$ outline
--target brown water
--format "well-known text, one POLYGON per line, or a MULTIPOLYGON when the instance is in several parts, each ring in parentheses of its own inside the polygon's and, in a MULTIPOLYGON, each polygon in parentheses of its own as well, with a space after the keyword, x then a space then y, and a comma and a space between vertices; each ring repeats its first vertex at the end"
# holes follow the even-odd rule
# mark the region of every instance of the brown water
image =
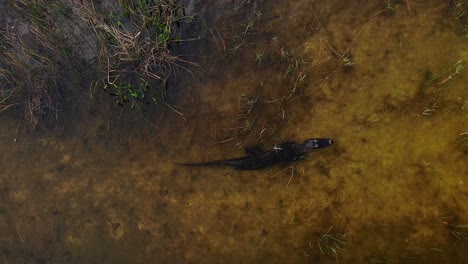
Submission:
POLYGON ((456 226, 468 223, 468 134, 468 73, 460 66, 468 61, 468 47, 462 23, 444 1, 310 1, 266 2, 252 17, 221 20, 202 43, 191 44, 202 53, 193 82, 183 82, 171 108, 162 106, 155 114, 142 115, 138 112, 103 106, 83 100, 81 113, 67 122, 71 128, 60 135, 25 136, 17 133, 16 123, 6 118, 1 119, 0 190, 0 260, 4 263, 468 263, 468 229, 456 226), (312 137, 332 137, 336 143, 332 147, 316 151, 298 163, 255 171, 238 171, 227 168, 189 168, 174 166, 175 162, 204 161, 242 156, 244 147, 257 144, 272 146, 283 141, 300 141, 312 137))

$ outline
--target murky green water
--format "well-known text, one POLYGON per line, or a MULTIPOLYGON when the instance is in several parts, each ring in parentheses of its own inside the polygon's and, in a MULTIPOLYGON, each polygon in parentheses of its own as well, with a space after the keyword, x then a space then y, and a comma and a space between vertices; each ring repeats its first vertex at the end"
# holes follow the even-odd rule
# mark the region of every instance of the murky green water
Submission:
POLYGON ((190 48, 201 50, 200 67, 193 70, 196 77, 192 82, 185 81, 172 101, 177 106, 162 108, 143 117, 140 113, 85 102, 78 117, 72 116, 64 133, 31 137, 17 133, 16 123, 6 118, 1 119, 0 235, 1 263, 466 263, 468 259, 468 229, 458 225, 468 224, 468 134, 468 73, 460 67, 468 61, 468 47, 462 22, 444 1, 316 1, 268 2, 247 19, 223 19, 200 43, 192 43, 190 48), (283 141, 301 141, 311 137, 332 137, 336 143, 332 147, 311 153, 308 158, 288 167, 274 167, 258 171, 238 171, 227 168, 190 168, 174 166, 175 162, 204 161, 241 156, 246 145, 272 146, 283 141))

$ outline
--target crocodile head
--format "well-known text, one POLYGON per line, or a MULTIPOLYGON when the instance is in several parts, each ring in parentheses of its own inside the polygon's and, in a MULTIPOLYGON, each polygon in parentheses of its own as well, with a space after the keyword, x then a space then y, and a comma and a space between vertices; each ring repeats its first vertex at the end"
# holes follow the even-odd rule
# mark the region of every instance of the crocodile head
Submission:
POLYGON ((327 147, 333 144, 333 140, 328 138, 316 138, 312 139, 309 139, 305 141, 304 141, 303 145, 305 148, 305 149, 309 150, 327 147))

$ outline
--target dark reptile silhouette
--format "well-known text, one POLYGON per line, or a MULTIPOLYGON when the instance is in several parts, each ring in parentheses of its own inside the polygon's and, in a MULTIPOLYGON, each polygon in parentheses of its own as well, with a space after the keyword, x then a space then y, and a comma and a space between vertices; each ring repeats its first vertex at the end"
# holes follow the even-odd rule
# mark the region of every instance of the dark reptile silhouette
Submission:
POLYGON ((203 166, 230 166, 238 170, 254 170, 278 164, 287 164, 291 162, 296 161, 310 151, 316 149, 327 147, 333 144, 333 140, 328 138, 317 138, 313 139, 309 139, 303 142, 304 143, 289 142, 284 143, 277 147, 270 149, 264 150, 258 147, 246 148, 245 153, 246 151, 247 156, 238 158, 198 163, 177 163, 177 165, 192 166, 200 167, 203 166))

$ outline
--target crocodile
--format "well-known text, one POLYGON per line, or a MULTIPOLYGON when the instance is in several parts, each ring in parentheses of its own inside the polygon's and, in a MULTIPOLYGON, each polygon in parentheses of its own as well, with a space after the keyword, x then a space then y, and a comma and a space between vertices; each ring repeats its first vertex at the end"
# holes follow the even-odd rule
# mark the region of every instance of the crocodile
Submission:
POLYGON ((302 143, 292 142, 287 142, 273 148, 265 150, 259 147, 247 147, 245 150, 247 156, 237 158, 198 163, 177 163, 177 165, 202 167, 200 166, 230 166, 238 170, 254 170, 278 164, 287 164, 296 161, 310 151, 316 149, 327 147, 333 144, 333 140, 328 138, 315 138, 306 140, 302 143))

